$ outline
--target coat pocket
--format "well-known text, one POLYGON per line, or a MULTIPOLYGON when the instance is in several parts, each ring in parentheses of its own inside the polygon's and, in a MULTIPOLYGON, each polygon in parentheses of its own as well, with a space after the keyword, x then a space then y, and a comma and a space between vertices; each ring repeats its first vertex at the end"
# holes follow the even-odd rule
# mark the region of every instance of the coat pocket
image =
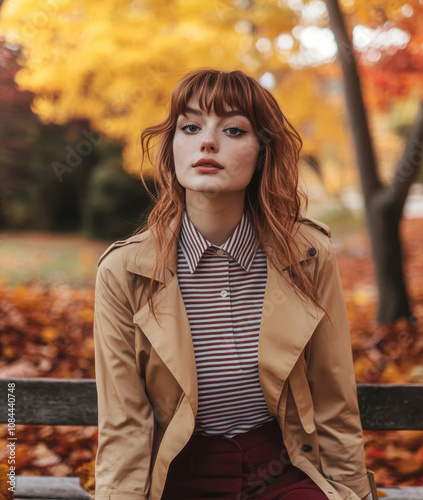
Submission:
POLYGON ((306 375, 306 365, 304 356, 302 354, 294 366, 288 378, 289 385, 295 402, 301 423, 306 433, 310 434, 316 430, 314 419, 314 413, 312 396, 306 375))

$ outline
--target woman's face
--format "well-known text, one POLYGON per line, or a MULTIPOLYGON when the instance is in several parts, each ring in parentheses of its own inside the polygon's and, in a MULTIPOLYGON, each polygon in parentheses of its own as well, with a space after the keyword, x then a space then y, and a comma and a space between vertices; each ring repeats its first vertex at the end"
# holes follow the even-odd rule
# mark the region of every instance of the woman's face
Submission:
POLYGON ((228 114, 222 117, 217 116, 214 112, 207 114, 200 110, 197 99, 193 98, 189 102, 185 114, 178 117, 173 143, 173 150, 176 174, 177 179, 184 188, 195 192, 206 192, 215 194, 245 191, 252 178, 256 165, 259 149, 259 141, 248 118, 236 110, 228 110, 228 114))

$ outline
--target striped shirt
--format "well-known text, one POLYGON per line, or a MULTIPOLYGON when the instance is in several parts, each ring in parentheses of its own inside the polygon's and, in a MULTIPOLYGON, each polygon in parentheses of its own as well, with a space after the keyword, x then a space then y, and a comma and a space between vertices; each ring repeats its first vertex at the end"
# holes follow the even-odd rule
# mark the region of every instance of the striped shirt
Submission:
POLYGON ((267 275, 267 258, 257 236, 254 226, 245 212, 228 240, 220 246, 214 245, 201 235, 189 218, 185 210, 178 242, 177 275, 189 321, 195 354, 198 384, 198 410, 194 432, 209 435, 224 434, 227 438, 245 432, 272 419, 263 395, 258 374, 258 340, 267 275))

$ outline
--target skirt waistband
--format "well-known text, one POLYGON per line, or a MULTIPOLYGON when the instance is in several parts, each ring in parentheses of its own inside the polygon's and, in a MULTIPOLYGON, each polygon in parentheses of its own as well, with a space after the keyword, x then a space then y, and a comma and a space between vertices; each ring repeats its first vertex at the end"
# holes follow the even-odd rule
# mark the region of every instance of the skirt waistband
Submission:
POLYGON ((212 453, 214 452, 237 453, 241 450, 248 450, 258 446, 269 441, 280 441, 282 444, 282 434, 277 418, 243 433, 240 433, 230 438, 223 435, 218 435, 212 436, 199 433, 192 435, 190 440, 187 444, 188 447, 201 449, 204 454, 204 452, 212 453))

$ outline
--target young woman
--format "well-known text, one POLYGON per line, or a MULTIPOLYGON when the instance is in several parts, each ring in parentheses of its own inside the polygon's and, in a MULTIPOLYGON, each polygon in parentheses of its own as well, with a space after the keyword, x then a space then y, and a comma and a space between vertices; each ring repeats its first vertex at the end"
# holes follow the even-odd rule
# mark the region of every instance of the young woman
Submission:
POLYGON ((141 137, 144 156, 153 151, 159 193, 145 227, 133 236, 110 246, 100 259, 96 284, 94 329, 99 419, 99 442, 96 461, 96 500, 180 500, 215 498, 227 500, 326 500, 376 498, 373 475, 365 469, 363 443, 345 302, 329 226, 303 215, 308 198, 298 191, 298 162, 301 140, 282 113, 274 97, 256 81, 240 71, 226 72, 201 68, 182 77, 172 93, 169 113, 161 124, 145 129, 141 137))

